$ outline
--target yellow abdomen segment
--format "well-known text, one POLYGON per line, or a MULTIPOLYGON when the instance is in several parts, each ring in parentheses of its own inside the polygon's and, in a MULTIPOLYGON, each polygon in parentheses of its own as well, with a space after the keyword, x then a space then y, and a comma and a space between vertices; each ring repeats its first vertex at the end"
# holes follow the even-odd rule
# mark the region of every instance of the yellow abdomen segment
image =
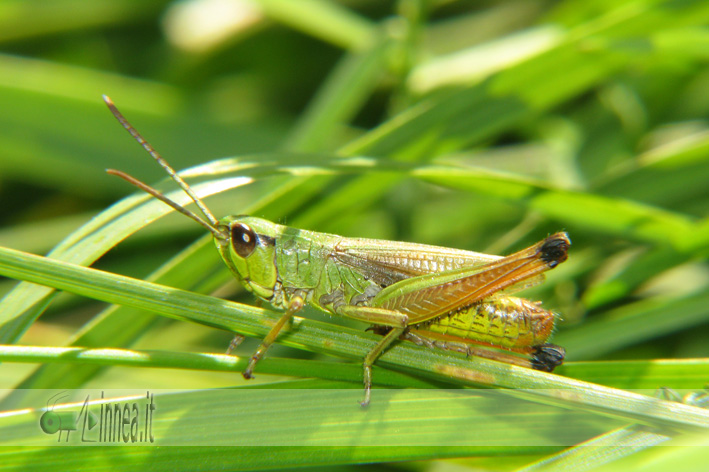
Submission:
POLYGON ((459 312, 417 325, 413 329, 420 331, 428 331, 463 341, 468 340, 480 343, 487 343, 507 348, 523 348, 543 344, 550 336, 553 330, 555 319, 555 314, 540 307, 538 303, 515 297, 502 297, 476 304, 459 312))

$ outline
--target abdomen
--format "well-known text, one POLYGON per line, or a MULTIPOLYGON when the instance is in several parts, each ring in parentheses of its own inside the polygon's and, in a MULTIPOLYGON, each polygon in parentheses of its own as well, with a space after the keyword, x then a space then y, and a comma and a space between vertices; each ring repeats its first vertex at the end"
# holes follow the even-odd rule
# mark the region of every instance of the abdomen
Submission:
POLYGON ((502 297, 479 303, 459 312, 415 325, 412 329, 424 336, 463 341, 467 340, 479 343, 486 343, 510 349, 523 348, 541 345, 551 336, 554 326, 555 314, 542 308, 538 304, 525 299, 513 297, 502 297))

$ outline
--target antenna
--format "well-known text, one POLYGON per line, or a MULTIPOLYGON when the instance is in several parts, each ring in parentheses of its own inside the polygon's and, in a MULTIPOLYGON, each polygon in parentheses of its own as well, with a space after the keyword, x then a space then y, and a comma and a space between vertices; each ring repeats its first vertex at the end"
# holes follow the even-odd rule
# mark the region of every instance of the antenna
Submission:
POLYGON ((192 200, 198 207, 205 218, 203 218, 191 211, 181 206, 167 197, 157 190, 127 174, 121 171, 108 168, 107 173, 117 176, 123 179, 163 202, 179 212, 194 220, 207 229, 220 239, 224 239, 224 233, 218 229, 218 221, 208 208, 194 192, 191 188, 177 173, 168 163, 142 136, 128 121, 118 109, 113 102, 107 95, 102 95, 103 99, 111 112, 118 121, 129 133, 157 162, 192 200))
POLYGON ((111 175, 114 175, 123 179, 168 205, 177 211, 189 217, 207 229, 220 239, 224 239, 224 234, 203 218, 193 212, 171 200, 157 190, 127 174, 121 171, 113 169, 107 169, 106 172, 111 175))

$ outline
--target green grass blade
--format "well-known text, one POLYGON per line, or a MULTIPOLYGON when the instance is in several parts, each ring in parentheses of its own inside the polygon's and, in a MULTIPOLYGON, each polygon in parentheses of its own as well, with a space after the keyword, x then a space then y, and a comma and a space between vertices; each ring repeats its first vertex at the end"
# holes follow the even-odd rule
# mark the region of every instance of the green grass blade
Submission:
MULTIPOLYGON (((165 316, 231 330, 249 336, 263 337, 280 316, 274 312, 128 278, 6 249, 0 249, 0 271, 4 275, 42 283, 100 300, 143 308, 165 316)), ((547 389, 538 391, 545 400, 564 403, 570 401, 566 394, 551 389, 570 389, 574 391, 573 404, 579 407, 623 416, 652 424, 693 429, 708 426, 709 412, 682 405, 669 405, 635 394, 479 358, 475 359, 472 368, 469 361, 415 346, 399 345, 386 352, 379 361, 382 366, 393 365, 405 369, 422 369, 431 377, 444 380, 454 378, 463 384, 500 386, 515 389, 547 389), (426 359, 421 359, 416 352, 427 351, 426 359)), ((334 329, 326 324, 297 319, 293 328, 281 341, 286 344, 322 352, 333 353, 349 358, 362 358, 377 336, 339 327, 334 329), (305 329, 310 325, 314 330, 305 329)), ((535 398, 528 391, 519 394, 535 398)))

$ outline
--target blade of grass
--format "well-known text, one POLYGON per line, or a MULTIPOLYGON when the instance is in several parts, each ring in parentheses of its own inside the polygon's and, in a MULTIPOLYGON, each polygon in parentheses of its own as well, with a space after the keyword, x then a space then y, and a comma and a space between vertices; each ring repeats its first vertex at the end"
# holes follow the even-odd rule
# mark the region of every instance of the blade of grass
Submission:
POLYGON ((585 359, 603 355, 620 347, 630 345, 641 340, 654 339, 681 329, 686 329, 706 322, 709 318, 706 307, 709 302, 709 294, 705 291, 688 296, 684 295, 671 298, 659 297, 639 301, 610 311, 585 323, 582 329, 571 329, 559 334, 554 340, 569 349, 569 359, 585 359))
MULTIPOLYGON (((73 369, 80 365, 103 366, 123 366, 149 368, 171 368, 233 372, 236 376, 247 367, 249 359, 224 354, 106 348, 28 346, 0 346, 0 361, 5 362, 70 364, 73 369)), ((259 373, 351 382, 350 387, 361 389, 362 366, 357 364, 282 358, 268 358, 259 363, 259 373)), ((378 385, 403 388, 427 388, 438 387, 442 385, 401 373, 377 368, 378 385)), ((20 408, 20 402, 9 402, 5 398, 2 402, 2 409, 11 409, 20 408)), ((21 401, 26 404, 41 400, 35 395, 29 397, 25 395, 21 401)), ((50 384, 39 389, 58 388, 79 388, 81 384, 70 387, 50 384)))
MULTIPOLYGON (((709 423, 709 412, 688 406, 671 404, 636 394, 578 381, 480 358, 468 360, 429 350, 416 346, 398 345, 384 353, 378 362, 382 366, 394 365, 405 370, 414 369, 422 371, 428 376, 449 381, 453 378, 465 385, 486 385, 517 389, 545 389, 537 391, 545 400, 633 419, 642 423, 679 428, 706 428, 709 423), (574 391, 571 397, 562 391, 549 389, 564 389, 574 391), (420 356, 420 352, 426 352, 425 359, 420 356)), ((7 249, 0 248, 0 270, 3 275, 48 285, 99 300, 147 309, 162 315, 229 330, 250 336, 264 336, 280 315, 274 312, 150 283, 7 249)), ((296 319, 292 330, 279 340, 284 344, 347 357, 361 359, 377 339, 376 335, 301 319, 296 319)), ((531 390, 524 392, 509 390, 512 394, 534 397, 531 390)))
POLYGON ((273 19, 288 25, 303 32, 343 48, 355 51, 359 51, 368 47, 376 33, 376 26, 365 18, 337 4, 318 0, 302 0, 298 2, 291 2, 287 0, 256 0, 266 15, 273 19))

